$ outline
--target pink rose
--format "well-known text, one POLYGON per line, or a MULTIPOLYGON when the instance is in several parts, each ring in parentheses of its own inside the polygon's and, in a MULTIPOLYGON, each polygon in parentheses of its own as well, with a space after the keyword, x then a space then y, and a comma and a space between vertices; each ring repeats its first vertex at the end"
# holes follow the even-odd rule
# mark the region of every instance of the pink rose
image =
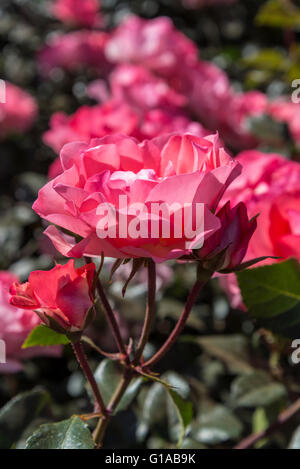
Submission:
MULTIPOLYGON (((222 138, 233 148, 251 148, 259 143, 249 130, 248 119, 265 113, 268 106, 267 98, 264 94, 256 91, 245 93, 236 93, 232 88, 226 73, 213 64, 198 59, 198 51, 196 45, 173 26, 172 22, 167 18, 162 17, 151 20, 145 20, 134 16, 125 19, 113 33, 107 43, 106 50, 107 57, 111 62, 133 64, 141 66, 166 80, 166 86, 178 95, 186 98, 185 108, 191 110, 204 126, 212 131, 219 131, 222 138)), ((147 78, 144 71, 144 78, 140 72, 128 69, 124 66, 111 81, 115 92, 126 94, 132 102, 146 103, 158 98, 157 91, 159 83, 152 82, 152 90, 141 83, 147 78), (124 87, 127 79, 130 86, 124 87)), ((99 92, 103 96, 103 87, 99 92)), ((168 99, 171 96, 168 90, 168 99)))
POLYGON ((198 51, 196 45, 179 31, 174 26, 171 20, 166 17, 159 17, 151 20, 147 20, 134 16, 128 16, 112 34, 106 46, 106 53, 107 57, 111 62, 122 63, 131 63, 140 64, 157 73, 168 78, 174 73, 188 65, 196 63, 198 55, 198 51))
POLYGON ((87 28, 100 26, 102 22, 100 11, 100 0, 57 0, 52 7, 52 12, 54 16, 63 22, 72 24, 76 26, 82 26, 87 28))
POLYGON ((53 115, 50 122, 50 130, 45 133, 43 138, 45 143, 58 153, 65 144, 74 141, 81 141, 88 142, 93 138, 103 137, 108 134, 115 133, 122 133, 139 137, 139 117, 138 113, 125 103, 121 103, 114 101, 109 101, 104 104, 97 106, 83 106, 76 111, 74 115, 68 116, 62 112, 58 112, 53 115))
POLYGON ((271 117, 277 121, 286 123, 287 124, 292 137, 297 145, 300 145, 300 105, 292 102, 285 101, 280 99, 281 100, 276 100, 270 103, 268 110, 271 117))
POLYGON ((74 260, 70 260, 66 265, 56 265, 51 271, 35 271, 30 274, 28 282, 24 284, 16 283, 11 287, 10 292, 12 296, 10 301, 13 306, 35 311, 40 318, 47 326, 51 327, 55 326, 58 330, 71 332, 82 331, 85 327, 89 315, 89 311, 93 305, 94 301, 92 293, 92 286, 95 273, 95 265, 92 263, 76 269, 74 264, 74 260))
POLYGON ((166 110, 170 110, 177 111, 183 108, 187 103, 186 97, 178 93, 169 86, 166 81, 154 75, 148 70, 143 67, 135 65, 126 65, 117 66, 111 75, 110 80, 111 92, 114 99, 127 102, 134 107, 141 109, 151 109, 160 108, 166 110))
POLYGON ((44 142, 49 146, 58 154, 64 145, 73 141, 79 141, 88 142, 93 138, 100 138, 106 135, 116 133, 122 133, 136 138, 140 140, 149 139, 153 138, 162 134, 174 132, 188 132, 203 136, 208 133, 200 124, 189 120, 184 113, 180 112, 175 113, 166 111, 162 109, 154 109, 146 110, 135 108, 124 101, 110 100, 103 104, 96 106, 84 106, 78 109, 73 116, 68 116, 62 112, 58 112, 53 115, 50 122, 50 129, 43 136, 44 142))
POLYGON ((150 257, 159 262, 169 258, 179 258, 190 253, 220 228, 221 222, 214 212, 227 187, 240 172, 240 165, 231 159, 224 149, 220 148, 214 136, 201 138, 187 134, 160 138, 139 143, 135 139, 119 135, 113 135, 100 139, 92 140, 90 144, 82 143, 74 143, 66 145, 61 152, 61 161, 64 172, 41 189, 33 208, 43 218, 80 236, 82 240, 77 244, 66 237, 53 226, 49 227, 46 232, 61 253, 69 257, 100 256, 102 251, 108 257, 123 258, 150 257), (176 202, 182 208, 185 203, 188 207, 185 226, 196 226, 195 233, 190 237, 185 232, 175 237, 174 230, 178 228, 172 215, 168 221, 164 214, 153 215, 151 211, 142 211, 134 217, 131 212, 124 222, 123 214, 138 202, 148 209, 154 204, 163 203, 169 207, 176 202), (152 231, 138 236, 131 234, 132 220, 145 229, 153 219, 157 220, 160 228, 162 223, 166 223, 171 235, 165 236, 153 235, 152 231), (99 213, 99 205, 102 209, 104 205, 114 208, 119 219, 114 221, 109 228, 119 231, 122 223, 126 233, 122 236, 106 233, 106 214, 99 213), (199 224, 196 219, 195 209, 200 204, 203 210, 199 224), (120 198, 126 199, 127 206, 120 207, 120 198))
POLYGON ((6 103, 0 103, 0 139, 4 139, 7 135, 17 133, 23 133, 30 129, 37 116, 38 109, 35 100, 27 92, 6 81, 5 85, 6 103))
MULTIPOLYGON (((237 159, 243 166, 244 170, 241 176, 236 179, 226 194, 224 200, 228 199, 234 203, 239 200, 246 204, 250 217, 259 214, 257 221, 258 227, 250 242, 245 260, 265 256, 274 256, 282 258, 293 257, 300 260, 300 230, 299 226, 300 216, 300 167, 299 163, 288 161, 279 155, 262 153, 257 151, 248 151, 240 154, 237 159)), ((222 284, 226 287, 233 304, 242 306, 242 301, 235 277, 230 275, 222 280, 222 284)), ((277 261, 269 259, 263 263, 271 263, 277 261)))
POLYGON ((60 68, 69 71, 73 71, 81 67, 91 67, 101 74, 105 74, 109 71, 110 66, 104 55, 104 50, 108 37, 105 32, 91 31, 76 31, 65 34, 60 34, 52 37, 39 53, 37 57, 39 66, 43 75, 47 76, 54 68, 60 68))
POLYGON ((45 355, 51 355, 55 356, 60 353, 60 349, 56 347, 42 348, 38 347, 22 350, 22 346, 32 329, 40 323, 39 318, 31 311, 11 305, 9 301, 9 287, 19 279, 13 274, 2 270, 0 273, 0 340, 4 340, 6 347, 6 355, 7 363, 0 365, 0 372, 7 373, 17 372, 22 370, 21 360, 36 356, 45 355))
POLYGON ((249 118, 261 115, 266 111, 268 103, 265 94, 255 91, 244 93, 235 93, 231 87, 227 76, 221 69, 210 63, 198 61, 198 64, 190 70, 186 70, 186 79, 182 81, 180 92, 185 93, 188 99, 190 107, 194 113, 206 127, 212 130, 218 130, 221 136, 231 147, 238 148, 248 148, 257 145, 257 139, 252 135, 247 126, 249 118))

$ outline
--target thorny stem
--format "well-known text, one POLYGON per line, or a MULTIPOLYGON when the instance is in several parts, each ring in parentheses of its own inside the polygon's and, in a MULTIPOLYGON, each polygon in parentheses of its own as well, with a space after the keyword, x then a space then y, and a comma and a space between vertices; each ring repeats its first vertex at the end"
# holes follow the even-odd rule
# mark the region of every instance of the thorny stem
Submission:
POLYGON ((300 398, 293 403, 293 404, 280 414, 277 420, 269 427, 265 430, 255 434, 249 436, 240 442, 234 449, 248 449, 258 442, 260 440, 265 438, 279 429, 285 424, 300 411, 300 398))
POLYGON ((113 311, 106 296, 105 291, 99 278, 96 285, 96 286, 107 320, 110 325, 117 345, 121 355, 123 356, 125 361, 128 365, 130 364, 127 351, 123 340, 121 336, 120 329, 113 311))
POLYGON ((134 374, 134 370, 132 369, 126 368, 124 372, 123 376, 117 388, 108 405, 107 410, 107 414, 106 418, 100 418, 97 426, 94 432, 93 436, 95 444, 97 449, 101 448, 103 444, 103 440, 109 423, 116 409, 127 389, 131 381, 134 374))
MULTIPOLYGON (((155 309, 156 283, 156 270, 154 261, 150 260, 148 263, 148 296, 147 307, 143 329, 133 362, 130 361, 126 348, 122 339, 117 321, 105 294, 103 287, 99 279, 97 282, 97 290, 107 318, 112 330, 121 355, 125 358, 125 362, 123 376, 118 386, 107 407, 105 416, 100 418, 93 435, 97 450, 102 447, 106 431, 110 421, 116 409, 136 372, 135 369, 142 357, 145 346, 148 341, 154 317, 155 309)), ((198 279, 195 283, 182 314, 174 330, 166 342, 154 356, 143 365, 143 368, 149 368, 155 364, 166 354, 176 341, 183 330, 192 308, 196 301, 200 292, 207 280, 203 281, 198 279)))
POLYGON ((183 330, 187 321, 191 311, 198 297, 201 290, 205 284, 205 281, 197 280, 194 285, 191 291, 184 309, 177 324, 173 331, 165 343, 151 359, 146 362, 143 366, 143 368, 150 368, 162 359, 175 343, 183 330))
POLYGON ((101 411, 103 417, 107 416, 107 411, 102 397, 98 386, 95 380, 94 375, 91 369, 86 356, 82 343, 80 341, 76 343, 71 343, 76 357, 86 378, 90 385, 95 398, 95 411, 101 411))
POLYGON ((156 289, 156 266, 152 259, 149 259, 147 269, 148 267, 148 292, 147 307, 146 311, 144 324, 140 340, 138 344, 135 356, 133 363, 137 365, 142 357, 145 347, 148 341, 155 316, 155 311, 156 289))

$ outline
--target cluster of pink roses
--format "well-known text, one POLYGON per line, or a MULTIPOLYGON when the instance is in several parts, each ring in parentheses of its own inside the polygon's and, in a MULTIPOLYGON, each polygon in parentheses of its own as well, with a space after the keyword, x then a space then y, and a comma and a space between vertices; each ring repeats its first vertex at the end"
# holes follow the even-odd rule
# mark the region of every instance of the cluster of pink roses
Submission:
MULTIPOLYGON (((56 225, 49 226, 45 232, 60 253, 67 257, 113 257, 117 259, 151 259, 159 263, 171 258, 189 262, 198 262, 209 276, 215 271, 231 271, 239 267, 246 253, 248 244, 256 228, 256 219, 249 220, 243 202, 231 208, 229 203, 219 210, 219 203, 229 185, 240 175, 241 165, 228 155, 215 136, 200 138, 189 134, 165 136, 139 143, 135 138, 115 134, 86 143, 75 142, 65 145, 60 153, 62 173, 41 189, 33 208, 43 218, 56 225), (151 212, 138 211, 136 226, 146 226, 146 236, 131 236, 111 235, 111 225, 105 238, 99 236, 98 225, 105 218, 105 214, 97 210, 100 204, 107 203, 121 215, 124 208, 119 206, 120 196, 126 197, 127 206, 138 203, 147 206, 153 203, 163 203, 170 207, 174 204, 187 205, 189 209, 181 223, 196 227, 191 239, 183 231, 181 237, 153 235, 150 226, 153 220, 151 212), (77 235, 77 241, 57 228, 57 226, 77 235), (202 208, 200 225, 197 220, 197 208, 200 203, 202 208)), ((94 299, 93 292, 95 269, 94 263, 75 270, 74 261, 70 261, 66 266, 57 266, 50 272, 32 272, 27 283, 21 285, 17 283, 11 288, 12 297, 11 302, 16 307, 34 310, 45 324, 59 331, 70 333, 81 332, 93 315, 92 308, 94 299)), ((167 222, 166 214, 160 211, 156 215, 161 225, 167 222)), ((176 218, 175 211, 168 221, 171 234, 176 218)), ((127 226, 133 222, 132 213, 126 220, 127 226)))
POLYGON ((52 12, 55 17, 63 22, 72 24, 72 25, 80 27, 80 26, 89 28, 94 27, 100 26, 102 23, 102 19, 100 11, 100 0, 56 0, 52 8, 52 12))
MULTIPOLYGON (((97 70, 100 76, 105 78, 108 83, 108 88, 102 82, 96 95, 102 101, 110 98, 120 106, 120 115, 114 112, 114 120, 124 123, 125 128, 117 130, 128 133, 123 117, 124 109, 123 104, 129 105, 135 113, 155 108, 161 112, 152 112, 150 117, 142 115, 141 120, 151 121, 146 126, 147 132, 142 131, 142 138, 151 138, 162 132, 176 130, 190 130, 186 123, 189 115, 196 117, 206 129, 219 132, 224 141, 235 149, 254 148, 259 142, 258 138, 252 134, 248 124, 250 118, 267 114, 279 121, 287 121, 292 129, 291 133, 294 137, 298 108, 279 102, 271 103, 263 93, 256 91, 236 93, 233 89, 226 74, 218 67, 199 58, 197 46, 174 27, 170 19, 164 17, 148 20, 133 16, 124 19, 120 25, 110 33, 95 31, 77 31, 60 35, 51 39, 46 47, 40 52, 38 57, 41 69, 45 75, 58 67, 68 70, 73 70, 80 66, 89 66, 97 70), (162 116, 161 111, 170 111, 170 103, 172 112, 183 114, 185 118, 179 126, 176 114, 174 126, 171 116, 162 116)), ((51 122, 53 133, 57 132, 58 118, 51 122)), ((64 119, 64 128, 68 127, 67 119, 64 119)), ((57 147, 51 140, 50 145, 57 147)), ((102 136, 100 131, 97 136, 102 136)))

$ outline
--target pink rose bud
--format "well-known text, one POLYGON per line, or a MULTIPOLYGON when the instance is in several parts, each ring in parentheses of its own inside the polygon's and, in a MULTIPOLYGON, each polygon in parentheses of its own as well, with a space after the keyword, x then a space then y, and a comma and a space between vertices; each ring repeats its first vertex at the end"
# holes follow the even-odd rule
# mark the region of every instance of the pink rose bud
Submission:
POLYGON ((0 341, 3 341, 5 345, 5 356, 0 357, 0 373, 15 373, 23 370, 22 361, 37 356, 59 356, 61 352, 60 347, 34 347, 26 349, 22 349, 22 345, 32 330, 40 324, 40 320, 34 312, 27 309, 13 306, 10 302, 10 298, 9 289, 14 282, 18 282, 18 277, 9 271, 0 271, 0 341), (4 358, 5 363, 2 363, 4 358))
POLYGON ((232 271, 239 267, 243 260, 246 254, 250 240, 257 227, 257 222, 256 217, 249 221, 246 206, 242 203, 240 203, 232 209, 230 207, 230 201, 216 214, 221 222, 221 227, 219 231, 214 234, 197 254, 204 262, 204 267, 213 271, 232 271))
POLYGON ((74 260, 70 260, 66 265, 56 265, 51 271, 35 271, 30 274, 28 282, 23 284, 18 283, 14 283, 10 290, 11 296, 10 303, 19 308, 34 310, 38 315, 44 324, 60 332, 78 332, 83 330, 86 326, 89 319, 89 314, 94 302, 93 299, 92 288, 95 271, 95 265, 92 263, 76 269, 74 264, 74 260))

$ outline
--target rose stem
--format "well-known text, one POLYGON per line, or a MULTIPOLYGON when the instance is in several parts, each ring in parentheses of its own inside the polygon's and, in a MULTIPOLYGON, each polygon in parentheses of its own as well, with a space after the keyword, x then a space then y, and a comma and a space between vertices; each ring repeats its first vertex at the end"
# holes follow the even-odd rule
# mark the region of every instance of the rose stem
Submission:
POLYGON ((115 410, 120 402, 130 383, 134 373, 133 369, 126 368, 124 372, 123 376, 117 388, 108 405, 107 410, 107 418, 103 419, 99 419, 98 424, 94 432, 93 436, 97 449, 101 448, 103 444, 103 440, 106 432, 107 427, 112 417, 115 410))
POLYGON ((121 336, 120 330, 114 313, 110 305, 101 282, 99 278, 97 281, 97 290, 104 310, 107 320, 110 325, 117 345, 120 353, 124 358, 127 364, 130 364, 127 351, 125 345, 121 336))
POLYGON ((255 434, 250 435, 239 443, 234 449, 247 449, 251 447, 260 440, 265 438, 271 434, 278 430, 285 424, 300 411, 300 398, 293 403, 293 404, 280 414, 277 420, 269 427, 265 430, 255 434))
POLYGON ((144 324, 140 340, 138 344, 135 356, 133 363, 136 365, 138 364, 143 354, 144 349, 148 341, 155 316, 155 311, 156 289, 156 266, 152 259, 149 259, 147 267, 148 271, 148 295, 146 312, 144 324))
MULTIPOLYGON (((79 342, 73 343, 72 344, 73 349, 78 362, 79 363, 84 374, 91 387, 93 393, 95 398, 95 402, 102 414, 104 419, 107 415, 107 410, 102 397, 98 386, 95 380, 94 375, 91 369, 82 344, 79 340, 79 342)), ((97 411, 98 409, 94 409, 97 411)))
POLYGON ((176 326, 171 334, 165 343, 152 358, 147 361, 143 366, 143 368, 149 368, 151 367, 161 360, 164 356, 171 348, 175 343, 183 330, 187 321, 191 311, 198 297, 201 290, 206 283, 203 281, 197 280, 194 285, 188 297, 187 302, 183 311, 176 326))

